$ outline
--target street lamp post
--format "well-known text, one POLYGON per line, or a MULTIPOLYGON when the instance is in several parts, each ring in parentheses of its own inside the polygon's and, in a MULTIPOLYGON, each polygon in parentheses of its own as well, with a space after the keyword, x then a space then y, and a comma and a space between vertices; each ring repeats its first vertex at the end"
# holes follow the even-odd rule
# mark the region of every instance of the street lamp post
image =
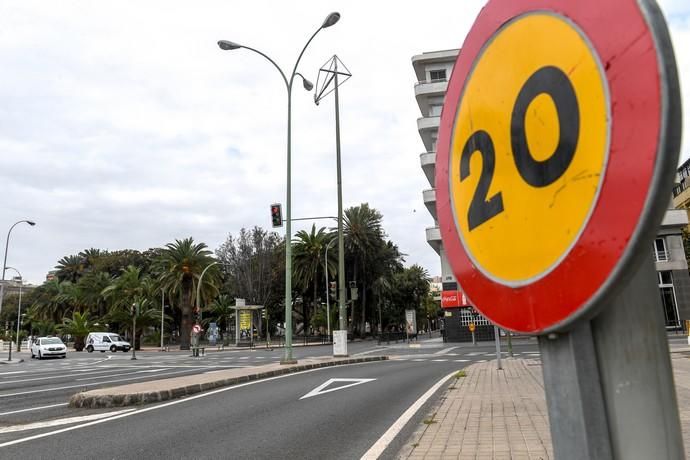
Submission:
POLYGON ((330 305, 329 298, 330 296, 328 278, 329 280, 328 273, 328 256, 327 258, 328 251, 331 246, 337 239, 333 238, 327 245, 325 249, 324 264, 325 280, 327 312, 327 328, 329 339, 331 334, 330 313, 330 305))
POLYGON ((161 343, 160 345, 161 351, 164 351, 164 313, 165 305, 164 301, 165 297, 165 290, 161 289, 162 293, 161 312, 161 343))
POLYGON ((9 241, 11 233, 15 226, 21 223, 26 223, 32 226, 36 225, 34 221, 26 220, 21 220, 14 223, 10 228, 7 234, 3 265, 2 274, 2 283, 0 283, 0 312, 1 314, 4 296, 4 286, 7 258, 9 241))
POLYGON ((285 237, 286 249, 285 288, 285 353, 281 364, 293 364, 297 362, 292 355, 292 271, 291 226, 291 95, 293 82, 296 74, 302 78, 304 88, 310 92, 314 85, 296 70, 298 65, 309 44, 320 31, 337 23, 340 18, 340 13, 334 12, 328 15, 322 24, 309 39, 298 56, 289 80, 283 71, 272 59, 262 52, 250 47, 226 40, 218 40, 218 46, 224 50, 232 50, 243 48, 256 53, 264 57, 278 70, 286 85, 287 93, 287 180, 286 207, 286 233, 285 237))
POLYGON ((200 276, 199 279, 197 286, 197 290, 196 301, 197 306, 199 315, 199 319, 201 319, 201 303, 200 299, 202 282, 204 276, 208 269, 215 265, 220 264, 220 262, 216 261, 217 262, 212 262, 212 263, 205 267, 200 276))
MULTIPOLYGON (((22 292, 23 278, 20 272, 16 268, 12 267, 4 266, 4 269, 10 269, 16 272, 19 277, 19 298, 18 302, 17 325, 16 335, 17 345, 17 352, 21 351, 20 348, 20 341, 19 337, 20 327, 21 314, 22 292)), ((10 353, 8 359, 11 362, 11 352, 12 344, 10 340, 10 353)))

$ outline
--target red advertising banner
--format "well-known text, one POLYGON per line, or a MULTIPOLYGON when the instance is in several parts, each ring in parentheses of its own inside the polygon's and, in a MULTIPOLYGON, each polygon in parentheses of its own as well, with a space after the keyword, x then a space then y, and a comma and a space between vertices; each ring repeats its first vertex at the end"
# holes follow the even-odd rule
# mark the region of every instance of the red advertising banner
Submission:
POLYGON ((442 291, 441 302, 442 308, 453 308, 470 305, 464 293, 460 290, 449 290, 447 291, 442 291))
POLYGON ((451 308, 460 306, 458 291, 442 291, 441 304, 442 308, 451 308))

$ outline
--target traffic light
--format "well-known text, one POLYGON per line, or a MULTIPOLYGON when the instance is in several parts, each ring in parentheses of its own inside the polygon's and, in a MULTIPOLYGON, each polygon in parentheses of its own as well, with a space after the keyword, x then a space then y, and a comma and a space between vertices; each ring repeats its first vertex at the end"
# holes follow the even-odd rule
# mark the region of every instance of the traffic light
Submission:
POLYGON ((336 283, 337 282, 333 281, 329 283, 329 288, 331 296, 335 297, 337 292, 336 289, 336 283))
POLYGON ((276 228, 277 227, 282 227, 283 222, 282 215, 281 204, 272 204, 271 207, 271 213, 272 227, 276 228))

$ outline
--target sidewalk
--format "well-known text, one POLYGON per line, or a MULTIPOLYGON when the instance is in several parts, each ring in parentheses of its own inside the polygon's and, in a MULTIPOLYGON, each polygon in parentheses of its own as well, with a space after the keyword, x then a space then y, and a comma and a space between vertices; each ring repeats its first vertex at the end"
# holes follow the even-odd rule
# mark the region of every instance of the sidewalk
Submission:
MULTIPOLYGON (((503 371, 497 372, 495 361, 473 364, 465 369, 466 376, 453 379, 440 399, 440 403, 424 418, 424 422, 415 432, 398 454, 398 458, 414 460, 421 459, 477 459, 545 460, 554 458, 543 384, 542 369, 540 360, 509 358, 502 360, 503 371)), ((682 432, 685 440, 690 440, 690 353, 677 352, 671 354, 680 413, 682 432)), ((690 458, 690 451, 686 442, 686 457, 690 458)))

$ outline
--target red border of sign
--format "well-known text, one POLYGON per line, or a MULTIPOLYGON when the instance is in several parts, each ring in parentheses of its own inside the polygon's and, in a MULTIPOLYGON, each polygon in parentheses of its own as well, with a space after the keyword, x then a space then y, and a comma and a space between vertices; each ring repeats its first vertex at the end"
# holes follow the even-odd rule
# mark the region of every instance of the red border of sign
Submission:
POLYGON ((437 211, 444 246, 455 275, 472 304, 492 321, 505 328, 528 333, 537 333, 558 329, 588 308, 598 291, 614 273, 638 227, 652 182, 659 143, 661 109, 660 66, 652 31, 635 0, 606 1, 586 0, 567 2, 555 0, 512 0, 508 2, 491 0, 481 12, 467 37, 457 60, 449 83, 440 125, 436 164, 437 211), (466 80, 484 44, 510 19, 532 11, 546 11, 564 16, 579 26, 592 44, 604 68, 609 87, 611 119, 610 145, 608 162, 597 203, 585 228, 575 245, 561 263, 546 276, 530 284, 517 288, 504 285, 488 278, 472 263, 458 236, 451 207, 449 189, 449 155, 451 139, 459 102, 466 80))

